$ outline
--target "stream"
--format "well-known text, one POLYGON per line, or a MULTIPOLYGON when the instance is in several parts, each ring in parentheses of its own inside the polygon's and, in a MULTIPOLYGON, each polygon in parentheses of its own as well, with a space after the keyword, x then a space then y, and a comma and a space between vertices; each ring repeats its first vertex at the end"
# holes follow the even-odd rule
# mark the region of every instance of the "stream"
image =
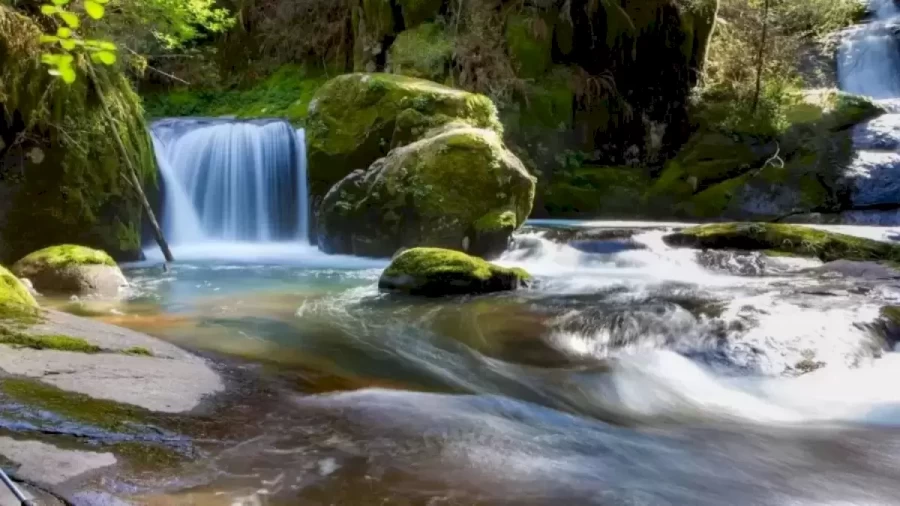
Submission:
MULTIPOLYGON (((175 249, 181 261, 166 272, 152 260, 126 269, 134 290, 124 305, 91 309, 97 318, 152 334, 236 367, 257 378, 242 408, 216 414, 229 429, 195 458, 162 474, 110 476, 98 481, 96 489, 145 504, 273 505, 304 504, 480 504, 717 505, 896 504, 900 466, 900 356, 892 352, 899 330, 880 320, 881 307, 900 304, 900 282, 895 273, 878 267, 751 254, 672 249, 662 244, 663 233, 678 224, 547 221, 524 228, 498 263, 525 267, 537 277, 533 287, 507 294, 425 300, 377 293, 376 281, 387 260, 326 256, 301 243, 208 244, 175 249)), ((838 230, 885 240, 900 240, 900 228, 842 227, 838 230)))

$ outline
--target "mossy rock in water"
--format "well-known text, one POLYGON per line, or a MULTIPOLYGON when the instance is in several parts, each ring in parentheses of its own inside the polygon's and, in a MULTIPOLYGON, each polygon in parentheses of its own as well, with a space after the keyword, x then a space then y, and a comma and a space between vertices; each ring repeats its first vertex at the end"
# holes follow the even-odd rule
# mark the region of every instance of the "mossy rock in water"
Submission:
POLYGON ((88 295, 106 297, 114 297, 118 295, 121 287, 128 285, 123 274, 112 258, 106 252, 76 245, 60 245, 48 247, 32 253, 13 264, 13 272, 20 277, 29 279, 37 290, 51 294, 68 295, 88 295))
POLYGON ((20 280, 4 267, 0 265, 0 322, 10 320, 33 319, 38 310, 38 305, 34 298, 27 288, 20 280))
POLYGON ((334 78, 321 87, 310 105, 307 126, 310 192, 313 198, 321 197, 337 182, 354 170, 366 168, 378 159, 386 155, 392 148, 418 140, 422 136, 410 134, 413 129, 423 134, 430 128, 453 122, 458 122, 502 132, 495 106, 488 97, 450 88, 433 82, 411 77, 387 74, 349 74, 334 78), (398 129, 398 119, 405 112, 407 120, 412 117, 418 118, 418 123, 407 121, 405 129, 398 129))
POLYGON ((673 246, 713 249, 756 250, 768 251, 799 256, 816 257, 824 261, 847 260, 900 262, 900 246, 888 243, 796 225, 763 223, 725 223, 692 227, 664 237, 666 243, 673 246))
POLYGON ((453 55, 454 47, 453 40, 447 34, 442 27, 434 23, 426 23, 400 33, 391 46, 388 56, 388 65, 391 72, 408 76, 438 81, 445 81, 449 73, 453 55))
POLYGON ((535 189, 535 179, 529 175, 518 158, 506 149, 497 133, 490 130, 462 126, 450 127, 413 144, 393 150, 388 156, 374 163, 368 171, 356 171, 334 186, 325 198, 319 212, 319 247, 326 252, 386 257, 405 247, 428 246, 462 250, 488 256, 503 250, 512 232, 523 224, 531 212, 535 189))
POLYGON ((500 267, 481 259, 458 251, 436 248, 416 248, 405 251, 395 258, 379 279, 379 286, 381 290, 409 293, 413 295, 438 296, 485 293, 514 290, 521 286, 530 279, 530 275, 522 269, 500 267))
POLYGON ((436 19, 440 13, 445 0, 396 0, 401 9, 404 24, 407 29, 414 28, 423 23, 436 19))

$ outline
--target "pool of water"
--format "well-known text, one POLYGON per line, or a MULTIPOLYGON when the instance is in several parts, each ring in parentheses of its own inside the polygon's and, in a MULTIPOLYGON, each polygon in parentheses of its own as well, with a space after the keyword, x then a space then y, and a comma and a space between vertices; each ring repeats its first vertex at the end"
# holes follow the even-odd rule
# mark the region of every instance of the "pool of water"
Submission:
MULTIPOLYGON (((202 459, 151 479, 132 480, 128 495, 150 504, 699 504, 895 504, 900 488, 900 393, 900 359, 892 351, 896 334, 880 320, 881 308, 900 303, 900 282, 877 273, 821 265, 820 261, 670 249, 662 243, 663 230, 678 224, 534 222, 498 262, 524 267, 536 276, 534 286, 514 293, 441 299, 419 299, 379 293, 375 283, 389 260, 326 256, 303 244, 211 244, 174 250, 180 262, 165 270, 154 259, 126 268, 134 290, 125 302, 113 305, 59 301, 63 308, 146 332, 225 361, 232 360, 279 382, 250 422, 236 419, 227 442, 202 459), (575 237, 585 229, 613 231, 575 237)), ((889 240, 894 229, 858 228, 843 230, 889 240)))

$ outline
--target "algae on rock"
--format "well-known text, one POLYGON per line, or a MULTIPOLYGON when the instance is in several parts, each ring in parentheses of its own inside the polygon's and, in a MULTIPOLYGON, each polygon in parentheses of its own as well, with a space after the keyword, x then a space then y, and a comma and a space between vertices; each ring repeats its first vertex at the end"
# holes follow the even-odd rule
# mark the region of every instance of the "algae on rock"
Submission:
POLYGON ((536 183, 515 156, 507 150, 495 131, 451 124, 445 129, 414 143, 391 151, 388 156, 375 162, 368 171, 356 171, 334 186, 324 199, 319 214, 319 247, 329 253, 347 253, 366 256, 390 256, 403 247, 430 246, 464 250, 481 255, 496 254, 504 249, 511 233, 523 224, 531 212, 536 183))
POLYGON ((13 265, 13 272, 23 278, 28 278, 39 291, 67 295, 97 295, 105 297, 114 297, 118 295, 120 288, 127 285, 124 275, 111 257, 106 252, 76 245, 61 245, 48 247, 25 256, 13 265))
POLYGON ((379 279, 379 288, 388 291, 408 293, 412 295, 437 296, 486 293, 513 290, 527 282, 532 277, 521 268, 504 268, 458 251, 436 248, 420 248, 408 249, 395 258, 379 279))

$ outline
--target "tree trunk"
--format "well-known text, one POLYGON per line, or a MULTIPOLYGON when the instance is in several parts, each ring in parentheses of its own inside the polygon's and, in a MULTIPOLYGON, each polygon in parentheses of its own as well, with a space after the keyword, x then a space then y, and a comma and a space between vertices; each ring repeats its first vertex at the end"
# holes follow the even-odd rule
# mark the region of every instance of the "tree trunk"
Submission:
POLYGON ((770 0, 765 0, 762 23, 762 29, 760 42, 758 50, 756 66, 756 79, 755 88, 751 111, 754 115, 757 111, 760 99, 766 47, 767 46, 769 17, 770 0))
POLYGON ((154 235, 167 263, 175 261, 173 256, 143 189, 138 173, 126 148, 123 143, 117 126, 109 108, 92 64, 88 62, 87 66, 95 85, 102 106, 114 138, 125 162, 127 171, 123 176, 139 197, 142 207, 150 222, 154 235))

